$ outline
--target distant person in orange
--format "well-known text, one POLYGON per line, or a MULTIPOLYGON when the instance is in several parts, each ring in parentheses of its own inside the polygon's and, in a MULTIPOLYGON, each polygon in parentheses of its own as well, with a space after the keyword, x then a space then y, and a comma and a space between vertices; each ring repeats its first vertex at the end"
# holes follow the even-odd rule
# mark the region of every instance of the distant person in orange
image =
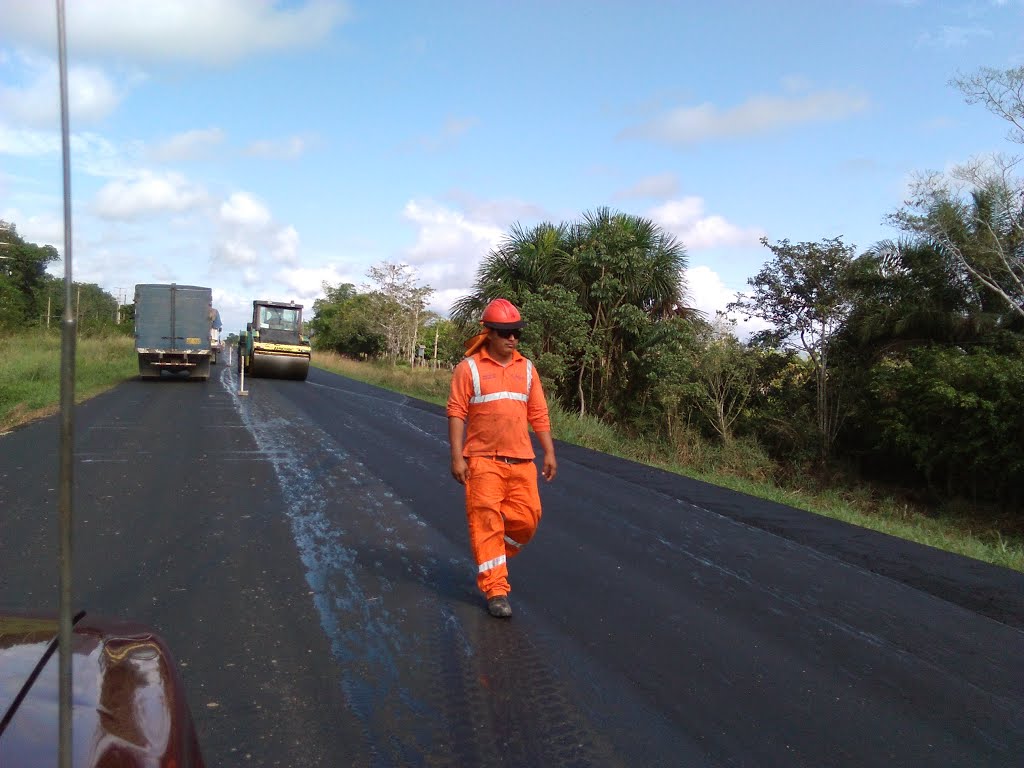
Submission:
POLYGON ((466 508, 470 541, 478 568, 477 585, 487 600, 488 611, 493 617, 511 617, 507 559, 515 556, 534 535, 542 515, 534 453, 528 427, 532 427, 544 451, 542 474, 548 482, 556 476, 557 467, 547 406, 539 377, 530 361, 516 350, 524 323, 516 306, 504 299, 495 299, 483 310, 482 321, 485 330, 468 342, 466 355, 453 372, 447 408, 451 454, 451 475, 466 488, 466 508))

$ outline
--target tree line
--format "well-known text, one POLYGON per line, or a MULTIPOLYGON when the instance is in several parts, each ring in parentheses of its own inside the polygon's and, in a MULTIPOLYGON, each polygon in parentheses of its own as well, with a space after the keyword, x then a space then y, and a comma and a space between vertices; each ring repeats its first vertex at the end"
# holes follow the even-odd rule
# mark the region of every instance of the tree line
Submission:
MULTIPOLYGON (((65 288, 63 279, 49 274, 46 270, 49 265, 60 261, 60 256, 53 246, 30 243, 20 236, 15 223, 0 220, 0 333, 10 333, 32 328, 59 328, 64 310, 65 288)), ((116 333, 131 335, 133 331, 133 305, 121 306, 116 298, 95 284, 75 282, 72 287, 73 308, 79 333, 89 335, 116 333)))
MULTIPOLYGON (((761 241, 771 255, 728 309, 730 314, 759 319, 770 328, 741 341, 725 313, 709 318, 686 305, 686 246, 648 219, 603 208, 585 213, 578 221, 512 227, 500 244, 481 261, 471 293, 456 301, 447 320, 423 310, 433 290, 420 285, 407 265, 383 265, 371 271, 375 286, 324 286, 326 296, 315 304, 314 344, 349 356, 415 363, 417 346, 427 346, 430 360, 451 366, 461 358, 463 340, 476 331, 479 314, 490 299, 504 296, 518 305, 528 323, 520 346, 536 363, 553 398, 566 410, 593 416, 632 434, 676 446, 681 456, 696 439, 763 456, 777 479, 825 477, 837 471, 872 480, 896 483, 933 503, 959 500, 1018 513, 1024 496, 1024 183, 1014 170, 1015 158, 993 155, 940 174, 920 174, 905 205, 885 217, 901 234, 898 239, 877 242, 861 252, 838 236, 813 242, 761 241)), ((979 103, 1010 124, 1009 140, 1024 144, 1024 68, 985 70, 952 81, 970 103, 979 103)))

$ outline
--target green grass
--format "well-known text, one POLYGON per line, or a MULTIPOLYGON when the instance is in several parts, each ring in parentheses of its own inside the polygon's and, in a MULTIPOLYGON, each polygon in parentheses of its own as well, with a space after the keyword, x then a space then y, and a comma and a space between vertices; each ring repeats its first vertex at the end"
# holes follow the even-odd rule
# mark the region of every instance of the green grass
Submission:
MULTIPOLYGON (((59 406, 61 340, 58 334, 38 331, 0 337, 0 432, 56 412, 59 406)), ((76 346, 75 394, 77 402, 100 393, 138 374, 138 368, 133 338, 125 336, 113 336, 106 338, 78 338, 76 346)))
MULTIPOLYGON (((552 434, 559 440, 664 469, 668 471, 905 539, 1015 570, 1024 572, 1024 536, 995 522, 915 507, 880 489, 863 484, 843 484, 822 488, 819 483, 807 483, 805 487, 791 487, 774 482, 775 468, 757 446, 738 441, 728 448, 682 430, 672 444, 624 436, 620 431, 593 418, 582 418, 551 404, 552 434)), ((437 404, 446 403, 451 371, 357 362, 328 353, 315 353, 313 365, 437 404)))

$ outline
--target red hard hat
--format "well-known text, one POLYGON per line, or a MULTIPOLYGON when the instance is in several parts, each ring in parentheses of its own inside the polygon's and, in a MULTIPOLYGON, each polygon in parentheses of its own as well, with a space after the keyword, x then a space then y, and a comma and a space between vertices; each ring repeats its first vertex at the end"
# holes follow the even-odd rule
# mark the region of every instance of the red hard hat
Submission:
POLYGON ((518 310, 512 303, 505 299, 500 298, 492 301, 487 305, 481 317, 482 323, 485 327, 500 330, 521 329, 525 324, 518 310))

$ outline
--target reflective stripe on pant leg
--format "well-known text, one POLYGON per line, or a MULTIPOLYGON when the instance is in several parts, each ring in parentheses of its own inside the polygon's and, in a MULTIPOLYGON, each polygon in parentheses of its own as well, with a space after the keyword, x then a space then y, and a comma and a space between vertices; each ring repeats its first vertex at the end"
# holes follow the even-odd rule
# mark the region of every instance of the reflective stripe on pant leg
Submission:
POLYGON ((514 557, 534 536, 542 514, 538 488, 538 471, 535 462, 526 462, 510 466, 510 475, 507 495, 501 507, 505 533, 505 553, 507 557, 514 557))
POLYGON ((504 538, 505 530, 500 510, 505 493, 506 481, 502 468, 509 466, 480 457, 470 457, 468 461, 470 472, 470 478, 466 485, 466 500, 467 520, 471 546, 478 569, 477 586, 483 594, 509 593, 508 576, 504 538))

